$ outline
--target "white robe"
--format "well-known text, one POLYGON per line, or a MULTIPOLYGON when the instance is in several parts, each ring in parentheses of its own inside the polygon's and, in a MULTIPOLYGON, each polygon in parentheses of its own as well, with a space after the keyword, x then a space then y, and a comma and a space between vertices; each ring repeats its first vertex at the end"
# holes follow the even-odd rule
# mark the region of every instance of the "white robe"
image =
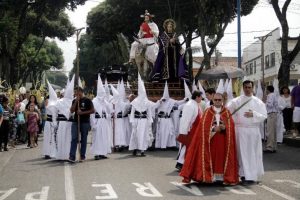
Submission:
POLYGON ((158 103, 157 113, 163 112, 163 114, 169 116, 167 117, 162 117, 164 118, 158 117, 157 120, 156 132, 155 143, 155 147, 157 148, 161 148, 172 147, 176 146, 176 138, 174 126, 172 119, 170 116, 172 110, 175 104, 175 100, 169 98, 164 102, 158 103))
POLYGON ((286 106, 285 100, 280 96, 278 96, 278 108, 279 108, 277 116, 277 126, 276 130, 277 142, 282 143, 283 141, 283 135, 285 131, 283 119, 283 116, 282 111, 286 106))
POLYGON ((127 141, 126 135, 125 118, 123 118, 124 115, 126 111, 127 105, 126 103, 122 101, 118 101, 114 106, 115 106, 114 113, 114 146, 128 146, 127 141), (120 112, 122 113, 122 117, 121 118, 117 118, 117 114, 120 112))
POLYGON ((125 134, 126 146, 129 146, 131 134, 132 132, 132 127, 130 122, 129 119, 130 114, 131 110, 131 106, 129 103, 126 107, 125 111, 125 115, 128 115, 124 117, 123 116, 124 122, 125 134))
POLYGON ((111 112, 113 111, 112 106, 113 105, 104 100, 100 101, 97 97, 93 99, 93 104, 96 111, 101 117, 101 118, 95 118, 95 113, 90 116, 90 121, 92 129, 92 143, 90 149, 91 154, 96 155, 104 155, 104 156, 110 153, 111 153, 111 146, 112 148, 111 141, 112 130, 111 123, 111 112), (102 113, 105 113, 106 118, 102 118, 102 113))
POLYGON ((230 101, 227 106, 231 113, 235 111, 238 107, 251 98, 251 100, 238 111, 233 115, 234 123, 235 121, 236 138, 237 152, 239 164, 239 175, 247 180, 257 181, 264 173, 263 161, 262 154, 262 146, 260 130, 260 125, 267 117, 267 113, 265 104, 261 100, 254 96, 248 97, 243 95, 230 101), (250 111, 250 109, 253 113, 253 118, 246 118, 243 113, 250 111))
POLYGON ((132 125, 132 132, 130 140, 129 149, 130 150, 139 150, 143 151, 147 150, 148 147, 152 145, 153 138, 151 125, 153 121, 152 116, 152 108, 150 105, 144 107, 148 107, 144 110, 141 110, 135 107, 135 105, 132 105, 132 107, 130 117, 130 121, 132 125), (147 118, 135 118, 135 111, 141 112, 146 111, 147 113, 147 118))
MULTIPOLYGON (((55 158, 59 160, 67 160, 69 157, 72 136, 71 131, 72 122, 70 121, 57 121, 58 125, 57 134, 56 139, 57 137, 57 152, 55 158)), ((63 99, 61 99, 57 102, 57 106, 58 114, 64 115, 68 120, 70 116, 70 110, 72 102, 72 100, 67 99, 66 101, 63 97, 63 99)))
MULTIPOLYGON (((180 119, 179 130, 179 134, 182 134, 187 135, 191 128, 198 114, 198 110, 199 108, 197 102, 194 100, 190 100, 183 106, 182 111, 182 116, 180 119)), ((183 164, 184 164, 186 150, 186 146, 181 144, 180 145, 179 153, 178 157, 177 162, 183 164)))
POLYGON ((46 114, 52 116, 52 122, 50 121, 45 121, 45 123, 43 133, 43 143, 42 154, 46 156, 47 155, 51 157, 55 157, 56 153, 56 146, 55 133, 57 126, 55 110, 55 107, 53 106, 47 106, 46 109, 46 114))

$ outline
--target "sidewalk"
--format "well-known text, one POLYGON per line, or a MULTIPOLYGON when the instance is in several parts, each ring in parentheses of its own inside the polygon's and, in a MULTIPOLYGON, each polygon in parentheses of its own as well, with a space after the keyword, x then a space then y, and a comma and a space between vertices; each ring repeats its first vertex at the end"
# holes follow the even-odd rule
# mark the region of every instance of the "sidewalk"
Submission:
POLYGON ((291 134, 287 134, 289 135, 284 135, 283 142, 285 144, 289 146, 298 147, 300 147, 300 135, 296 136, 296 137, 291 134))

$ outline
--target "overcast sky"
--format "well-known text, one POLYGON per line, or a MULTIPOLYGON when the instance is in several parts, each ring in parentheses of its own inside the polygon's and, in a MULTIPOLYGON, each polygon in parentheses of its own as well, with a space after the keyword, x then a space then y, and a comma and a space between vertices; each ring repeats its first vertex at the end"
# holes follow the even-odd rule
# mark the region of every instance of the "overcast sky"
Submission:
MULTIPOLYGON (((254 36, 261 36, 266 34, 272 30, 280 26, 272 7, 268 4, 268 0, 260 0, 259 4, 254 8, 253 12, 249 15, 241 18, 242 48, 246 47, 255 41, 254 36)), ((223 53, 223 56, 237 56, 237 23, 235 19, 231 24, 229 24, 225 32, 225 35, 222 39, 217 48, 223 53)), ((87 0, 84 6, 80 6, 73 12, 67 11, 71 21, 76 28, 86 27, 86 18, 89 11, 104 0, 87 0)), ((290 36, 298 36, 300 33, 300 0, 292 0, 288 10, 288 19, 290 30, 290 36)), ((65 62, 65 70, 67 71, 71 70, 73 65, 73 61, 76 55, 76 37, 74 36, 63 42, 58 40, 57 41, 59 47, 63 50, 65 62)), ((200 40, 198 37, 192 44, 196 46, 200 46, 200 40)), ((279 0, 279 2, 284 2, 284 0, 279 0)), ((139 19, 131 19, 134 20, 141 20, 139 19)), ((159 28, 162 26, 158 24, 159 28)))

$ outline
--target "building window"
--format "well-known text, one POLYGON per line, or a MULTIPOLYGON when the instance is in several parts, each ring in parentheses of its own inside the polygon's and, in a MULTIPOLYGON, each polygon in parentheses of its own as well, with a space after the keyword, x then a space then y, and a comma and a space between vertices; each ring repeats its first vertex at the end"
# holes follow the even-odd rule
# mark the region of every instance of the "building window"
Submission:
POLYGON ((249 72, 251 76, 253 73, 253 64, 251 62, 249 66, 249 72))
POLYGON ((256 61, 254 61, 253 69, 254 73, 255 75, 256 73, 256 61))
POLYGON ((269 67, 274 67, 275 65, 275 52, 274 52, 272 53, 271 54, 271 66, 269 67))
POLYGON ((270 65, 269 60, 269 55, 265 56, 265 67, 266 69, 270 67, 269 63, 270 65))

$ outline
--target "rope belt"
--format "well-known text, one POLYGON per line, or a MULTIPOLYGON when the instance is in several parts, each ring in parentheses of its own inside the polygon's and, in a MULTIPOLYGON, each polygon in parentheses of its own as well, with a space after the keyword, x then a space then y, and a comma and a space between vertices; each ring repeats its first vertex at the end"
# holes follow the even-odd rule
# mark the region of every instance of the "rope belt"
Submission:
POLYGON ((147 111, 141 112, 135 111, 134 116, 134 118, 147 118, 147 111))
POLYGON ((52 122, 53 120, 52 119, 52 115, 48 115, 47 113, 47 117, 46 121, 52 122))
POLYGON ((161 111, 161 112, 158 113, 158 118, 171 118, 169 117, 171 116, 166 113, 161 111))

